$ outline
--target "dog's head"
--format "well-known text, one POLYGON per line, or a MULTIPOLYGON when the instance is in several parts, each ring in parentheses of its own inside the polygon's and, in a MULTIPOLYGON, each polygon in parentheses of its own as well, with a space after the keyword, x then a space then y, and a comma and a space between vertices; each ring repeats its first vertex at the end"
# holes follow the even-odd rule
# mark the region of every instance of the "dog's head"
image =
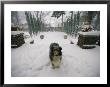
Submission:
POLYGON ((61 52, 62 48, 60 47, 58 43, 51 43, 50 48, 50 54, 54 55, 55 56, 61 55, 62 53, 61 52))
POLYGON ((59 47, 57 46, 53 46, 53 55, 56 56, 59 54, 59 47))
POLYGON ((60 53, 62 49, 61 47, 57 46, 55 47, 53 47, 53 54, 54 56, 58 56, 60 53))

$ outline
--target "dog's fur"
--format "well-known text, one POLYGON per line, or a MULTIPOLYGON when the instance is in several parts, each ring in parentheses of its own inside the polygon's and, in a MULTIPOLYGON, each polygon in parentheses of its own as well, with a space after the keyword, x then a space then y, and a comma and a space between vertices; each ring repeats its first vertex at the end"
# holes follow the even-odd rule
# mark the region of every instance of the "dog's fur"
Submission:
POLYGON ((60 66, 61 61, 62 57, 62 51, 61 53, 62 48, 57 44, 59 43, 52 43, 50 46, 49 56, 52 64, 53 68, 59 68, 60 66))

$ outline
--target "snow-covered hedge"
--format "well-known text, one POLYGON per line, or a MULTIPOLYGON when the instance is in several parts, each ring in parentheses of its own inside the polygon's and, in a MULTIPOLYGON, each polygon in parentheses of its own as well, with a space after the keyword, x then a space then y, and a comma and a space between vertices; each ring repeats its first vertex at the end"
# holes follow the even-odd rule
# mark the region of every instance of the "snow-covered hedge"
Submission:
POLYGON ((100 35, 100 31, 91 31, 87 32, 78 32, 78 34, 83 35, 95 36, 99 36, 100 35))
POLYGON ((79 33, 78 41, 77 45, 78 45, 82 48, 86 49, 93 48, 95 47, 96 43, 100 38, 100 32, 98 31, 92 31, 90 32, 79 32, 78 35, 79 33))
POLYGON ((12 48, 21 46, 21 45, 25 43, 23 35, 23 33, 18 34, 20 33, 15 33, 17 34, 12 34, 11 37, 11 46, 12 48))

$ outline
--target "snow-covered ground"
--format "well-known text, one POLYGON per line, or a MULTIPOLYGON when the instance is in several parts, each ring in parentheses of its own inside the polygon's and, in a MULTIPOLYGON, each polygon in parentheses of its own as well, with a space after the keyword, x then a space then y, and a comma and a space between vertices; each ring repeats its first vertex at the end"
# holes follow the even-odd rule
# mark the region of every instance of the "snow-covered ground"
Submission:
POLYGON ((84 49, 80 48, 77 44, 77 37, 76 39, 73 37, 68 36, 67 40, 66 38, 65 40, 64 37, 65 33, 61 32, 42 32, 37 35, 37 37, 33 37, 34 41, 34 44, 30 44, 30 40, 32 40, 33 39, 29 38, 24 41, 27 42, 20 47, 18 48, 12 48, 11 51, 11 75, 14 77, 99 77, 100 75, 100 47, 98 46, 95 47, 97 48, 89 49, 84 49), (53 69, 51 65, 51 63, 49 57, 49 44, 53 42, 57 42, 62 48, 62 60, 61 67, 58 69, 53 69), (44 35, 44 39, 40 39, 40 35, 44 35), (74 43, 75 44, 70 44, 70 41, 73 41, 74 43))

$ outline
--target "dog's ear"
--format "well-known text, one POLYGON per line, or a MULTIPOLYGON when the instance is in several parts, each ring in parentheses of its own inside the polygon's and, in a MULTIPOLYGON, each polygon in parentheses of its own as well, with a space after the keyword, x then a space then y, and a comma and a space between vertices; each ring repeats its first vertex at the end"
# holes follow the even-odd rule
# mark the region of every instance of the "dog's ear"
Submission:
POLYGON ((63 48, 59 47, 60 50, 63 50, 61 49, 63 48))
POLYGON ((53 47, 51 47, 51 52, 53 56, 53 47))
POLYGON ((59 54, 62 55, 62 52, 59 54))

